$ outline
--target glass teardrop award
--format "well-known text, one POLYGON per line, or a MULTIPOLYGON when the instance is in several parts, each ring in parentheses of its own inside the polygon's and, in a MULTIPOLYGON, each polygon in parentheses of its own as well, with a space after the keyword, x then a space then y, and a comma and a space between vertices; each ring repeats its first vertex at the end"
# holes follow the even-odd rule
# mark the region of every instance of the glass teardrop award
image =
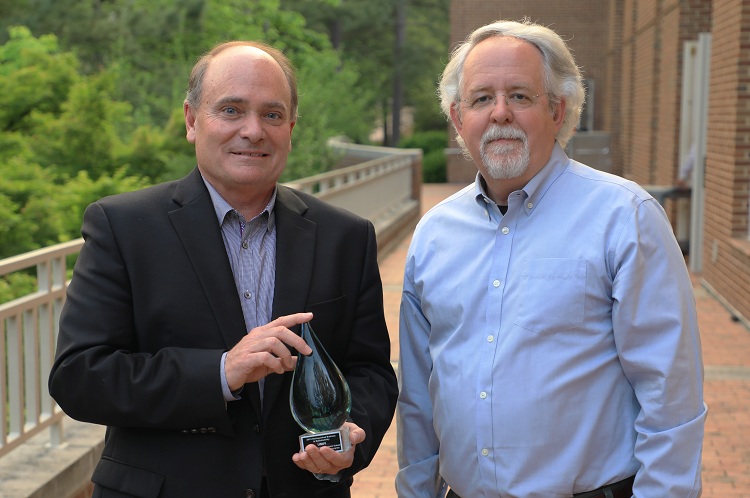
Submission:
POLYGON ((351 409, 351 394, 347 383, 342 374, 323 347, 309 323, 302 323, 301 328, 301 336, 313 351, 309 356, 298 354, 290 391, 290 406, 292 415, 298 424, 307 432, 299 437, 301 452, 309 443, 319 447, 328 446, 339 452, 347 451, 350 446, 348 428, 342 427, 351 409))

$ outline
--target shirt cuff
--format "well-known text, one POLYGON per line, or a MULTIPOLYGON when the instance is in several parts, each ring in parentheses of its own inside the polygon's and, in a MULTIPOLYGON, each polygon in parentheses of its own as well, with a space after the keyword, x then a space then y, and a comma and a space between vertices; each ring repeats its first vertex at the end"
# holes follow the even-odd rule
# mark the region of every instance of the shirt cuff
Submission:
POLYGON ((342 477, 344 471, 340 471, 339 473, 333 475, 329 474, 323 474, 313 473, 314 476, 319 480, 323 480, 333 482, 339 482, 342 477))
POLYGON ((233 392, 229 388, 225 370, 225 362, 227 351, 222 354, 220 365, 220 376, 222 388, 223 396, 225 401, 233 401, 241 399, 239 395, 243 388, 233 392))

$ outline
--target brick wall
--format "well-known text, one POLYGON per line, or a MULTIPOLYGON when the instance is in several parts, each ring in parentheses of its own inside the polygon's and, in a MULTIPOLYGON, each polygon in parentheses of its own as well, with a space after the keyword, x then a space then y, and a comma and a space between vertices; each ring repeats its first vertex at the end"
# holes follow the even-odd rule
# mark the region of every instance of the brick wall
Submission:
POLYGON ((748 239, 748 199, 750 158, 750 0, 715 0, 713 4, 713 21, 711 59, 711 68, 705 188, 705 218, 703 276, 709 284, 745 317, 750 317, 750 245, 748 239))
MULTIPOLYGON (((659 68, 655 94, 657 99, 653 106, 658 118, 655 128, 653 162, 657 167, 652 171, 651 183, 669 185, 674 183, 678 172, 681 101, 681 95, 679 91, 682 83, 682 60, 683 44, 680 34, 680 10, 676 7, 663 10, 658 23, 657 31, 660 35, 655 53, 655 66, 659 68)), ((679 2, 668 2, 674 4, 679 2)))
MULTIPOLYGON (((750 0, 579 0, 575 2, 553 2, 542 0, 509 1, 453 0, 451 6, 451 43, 458 42, 477 27, 497 19, 520 19, 525 16, 554 29, 566 39, 585 75, 596 79, 595 128, 612 132, 612 171, 643 184, 672 184, 676 181, 679 157, 680 110, 684 41, 697 39, 700 33, 713 32, 706 170, 705 220, 702 277, 733 308, 745 317, 750 317, 750 250, 748 208, 750 185, 750 0)), ((675 223, 675 207, 668 201, 666 209, 675 223)))
MULTIPOLYGON (((622 96, 626 93, 625 89, 630 87, 622 77, 623 74, 628 74, 625 64, 623 45, 623 2, 610 0, 607 22, 608 26, 605 57, 605 74, 603 82, 608 98, 600 108, 603 116, 602 129, 611 132, 610 147, 612 162, 612 172, 621 175, 623 171, 622 151, 621 146, 622 140, 626 133, 630 136, 628 127, 624 126, 623 117, 625 116, 627 120, 631 119, 632 106, 627 102, 623 102, 622 96)), ((627 63, 632 62, 632 57, 627 57, 627 63)))
MULTIPOLYGON (((619 156, 613 155, 613 163, 621 165, 620 170, 623 176, 629 176, 633 174, 632 148, 634 128, 634 117, 638 111, 634 105, 635 91, 635 73, 636 49, 634 41, 635 25, 635 0, 626 0, 622 2, 611 0, 611 4, 622 4, 621 19, 613 19, 614 24, 622 24, 622 33, 620 38, 622 58, 618 66, 614 60, 608 60, 608 65, 614 69, 614 77, 621 80, 621 93, 613 96, 612 100, 617 101, 621 111, 619 118, 621 129, 620 139, 619 156)), ((617 114, 613 119, 618 119, 617 114)))
POLYGON ((592 21, 608 19, 608 2, 598 1, 553 2, 546 0, 525 0, 521 2, 506 0, 454 0, 451 5, 451 44, 461 41, 473 30, 494 20, 502 19, 519 20, 528 16, 532 21, 551 27, 566 40, 586 78, 592 78, 597 82, 595 104, 595 122, 598 129, 602 129, 604 95, 606 88, 603 84, 606 70, 605 55, 601 48, 606 46, 608 31, 605 23, 592 21))
POLYGON ((627 0, 623 2, 610 0, 611 9, 621 8, 621 12, 611 18, 611 25, 622 25, 621 55, 610 50, 607 61, 614 79, 620 79, 619 95, 604 105, 620 107, 607 111, 609 118, 605 122, 614 135, 617 131, 614 127, 620 114, 619 147, 612 160, 622 163, 622 174, 642 184, 654 184, 669 185, 675 182, 678 169, 681 89, 683 58, 683 45, 686 40, 696 39, 699 33, 710 29, 710 0, 627 0))
MULTIPOLYGON (((604 103, 607 99, 608 86, 604 84, 606 73, 606 52, 601 48, 606 46, 609 35, 606 23, 592 21, 609 19, 609 2, 598 0, 590 0, 570 2, 551 2, 547 0, 525 0, 521 2, 506 0, 452 0, 451 5, 451 45, 464 40, 467 35, 480 26, 499 19, 520 20, 526 17, 537 23, 548 26, 560 34, 570 47, 585 77, 594 79, 596 84, 594 103, 594 129, 604 129, 604 103)), ((468 176, 474 177, 477 168, 460 160, 449 164, 448 181, 461 181, 468 176)), ((451 141, 450 147, 457 147, 456 141, 451 141)))
POLYGON ((639 22, 633 37, 625 42, 631 44, 634 52, 633 69, 631 74, 633 91, 629 104, 633 107, 632 118, 632 139, 630 143, 630 164, 626 170, 630 178, 642 184, 654 183, 652 179, 652 173, 654 164, 652 155, 656 129, 659 116, 653 107, 659 97, 656 86, 658 82, 658 69, 655 59, 654 47, 658 34, 654 25, 639 22))

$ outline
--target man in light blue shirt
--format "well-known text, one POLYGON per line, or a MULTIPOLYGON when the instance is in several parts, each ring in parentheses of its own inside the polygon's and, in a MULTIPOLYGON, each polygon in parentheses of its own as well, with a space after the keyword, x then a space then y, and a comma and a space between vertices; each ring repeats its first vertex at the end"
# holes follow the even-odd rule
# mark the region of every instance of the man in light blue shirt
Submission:
POLYGON ((692 287, 679 246, 662 207, 637 184, 568 159, 563 149, 578 121, 584 93, 579 70, 563 40, 551 30, 533 23, 500 21, 477 29, 453 54, 440 83, 441 105, 456 127, 464 153, 479 167, 476 181, 432 209, 419 223, 407 256, 401 312, 399 377, 401 390, 397 411, 399 471, 395 484, 400 497, 444 497, 478 498, 635 497, 659 498, 698 497, 701 492, 700 465, 706 407, 703 401, 701 350, 692 287))

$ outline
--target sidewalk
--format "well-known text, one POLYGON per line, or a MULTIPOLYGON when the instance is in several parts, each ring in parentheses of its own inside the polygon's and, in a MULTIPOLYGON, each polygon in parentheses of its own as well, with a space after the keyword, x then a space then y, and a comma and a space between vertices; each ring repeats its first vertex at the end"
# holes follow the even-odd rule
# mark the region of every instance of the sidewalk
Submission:
MULTIPOLYGON (((703 498, 750 498, 750 332, 738 322, 733 321, 730 313, 702 286, 698 275, 693 275, 693 280, 701 332, 705 370, 705 400, 709 407, 703 456, 703 498)), ((394 479, 398 467, 396 456, 396 426, 393 422, 372 464, 356 476, 352 491, 353 498, 395 498, 394 479)), ((392 339, 392 358, 395 366, 398 360, 398 318, 404 261, 410 240, 407 236, 381 263, 381 276, 383 281, 386 319, 392 339)), ((422 206, 423 212, 462 187, 462 185, 442 184, 423 185, 422 206)))

